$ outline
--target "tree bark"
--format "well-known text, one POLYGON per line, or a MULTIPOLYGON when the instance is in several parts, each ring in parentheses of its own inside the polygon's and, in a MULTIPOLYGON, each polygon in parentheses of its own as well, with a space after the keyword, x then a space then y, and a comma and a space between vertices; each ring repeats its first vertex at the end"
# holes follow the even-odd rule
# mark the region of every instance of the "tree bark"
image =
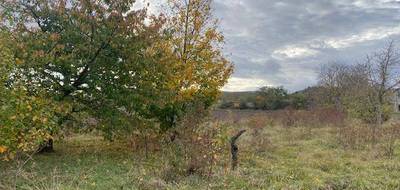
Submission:
POLYGON ((377 116, 375 125, 373 129, 373 144, 375 144, 377 143, 377 139, 376 135, 377 131, 378 130, 380 129, 383 122, 383 117, 382 119, 383 111, 383 104, 384 106, 383 96, 380 94, 378 98, 377 112, 376 118, 377 116))

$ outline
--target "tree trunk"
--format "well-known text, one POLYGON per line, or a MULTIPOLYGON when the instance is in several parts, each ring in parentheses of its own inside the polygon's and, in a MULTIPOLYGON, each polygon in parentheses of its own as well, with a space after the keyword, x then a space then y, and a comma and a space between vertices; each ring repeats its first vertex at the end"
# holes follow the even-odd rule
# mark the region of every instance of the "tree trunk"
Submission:
POLYGON ((49 140, 43 142, 40 146, 38 150, 38 153, 45 153, 54 152, 53 145, 53 139, 49 139, 49 140))
POLYGON ((376 144, 377 142, 377 137, 376 139, 377 134, 376 134, 379 129, 381 128, 383 118, 382 120, 382 111, 383 113, 382 109, 382 105, 383 105, 380 101, 377 107, 377 116, 375 126, 373 128, 373 140, 372 138, 373 144, 376 144))

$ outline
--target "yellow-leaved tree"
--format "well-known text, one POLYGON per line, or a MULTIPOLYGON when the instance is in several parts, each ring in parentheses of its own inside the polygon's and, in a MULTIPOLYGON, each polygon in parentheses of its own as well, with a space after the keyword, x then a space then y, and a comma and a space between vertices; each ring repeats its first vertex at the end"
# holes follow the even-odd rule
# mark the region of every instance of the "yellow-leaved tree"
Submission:
POLYGON ((155 112, 163 123, 167 124, 166 127, 170 127, 174 125, 181 114, 187 112, 187 109, 195 106, 199 106, 205 109, 209 108, 217 99, 220 93, 220 90, 227 81, 233 70, 233 66, 226 58, 223 53, 224 36, 218 29, 218 21, 212 17, 211 0, 169 0, 168 4, 170 8, 165 14, 164 35, 148 49, 147 55, 157 60, 159 69, 162 74, 159 80, 164 82, 156 86, 160 97, 154 107, 155 112))

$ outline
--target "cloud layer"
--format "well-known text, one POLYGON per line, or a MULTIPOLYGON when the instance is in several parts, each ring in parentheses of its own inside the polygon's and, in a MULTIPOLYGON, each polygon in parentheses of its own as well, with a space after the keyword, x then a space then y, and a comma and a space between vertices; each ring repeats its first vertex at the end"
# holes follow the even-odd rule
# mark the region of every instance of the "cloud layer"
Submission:
MULTIPOLYGON (((219 18, 222 30, 226 38, 225 54, 235 63, 235 72, 223 90, 232 91, 240 91, 255 90, 262 86, 283 86, 292 91, 300 90, 316 83, 318 72, 322 64, 332 61, 346 62, 350 64, 361 60, 368 54, 381 48, 391 39, 396 40, 400 47, 400 0, 270 0, 214 0, 213 8, 215 17, 219 18)), ((162 8, 161 4, 167 0, 146 0, 151 2, 150 11, 155 13, 162 8)), ((138 6, 142 6, 144 0, 138 0, 138 6)))
POLYGON ((215 16, 220 19, 221 27, 226 36, 226 52, 235 64, 235 73, 223 90, 235 91, 254 90, 263 85, 284 86, 292 91, 299 90, 315 84, 318 70, 322 64, 331 61, 342 61, 350 63, 360 60, 367 54, 383 47, 389 39, 400 40, 400 0, 283 0, 279 1, 273 0, 214 0, 215 16))

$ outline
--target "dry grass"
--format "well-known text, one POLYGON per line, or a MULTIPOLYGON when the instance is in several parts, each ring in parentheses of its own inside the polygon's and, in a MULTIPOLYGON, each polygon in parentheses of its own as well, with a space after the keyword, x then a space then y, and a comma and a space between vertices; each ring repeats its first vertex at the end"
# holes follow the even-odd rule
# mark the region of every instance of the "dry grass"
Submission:
POLYGON ((225 113, 224 118, 211 122, 201 130, 191 134, 178 129, 181 134, 187 134, 185 138, 177 138, 176 142, 171 143, 168 136, 163 139, 159 139, 158 148, 149 148, 147 159, 143 146, 143 138, 135 138, 136 148, 133 150, 129 140, 109 142, 93 134, 74 136, 56 144, 56 153, 36 156, 24 166, 16 180, 13 176, 18 163, 0 162, 0 189, 80 189, 400 189, 400 167, 399 124, 389 124, 378 131, 376 144, 371 143, 371 128, 356 122, 340 122, 336 119, 328 120, 321 111, 283 112, 272 113, 254 112, 253 114, 225 113), (246 133, 239 139, 239 166, 237 171, 230 171, 230 161, 229 148, 226 140, 239 129, 247 129, 246 133), (295 125, 288 127, 283 119, 293 115, 295 125), (210 146, 217 142, 221 143, 216 150, 210 146), (192 165, 197 170, 188 172, 192 165), (308 113, 312 121, 306 121, 308 113), (217 153, 217 157, 212 157, 217 153))

